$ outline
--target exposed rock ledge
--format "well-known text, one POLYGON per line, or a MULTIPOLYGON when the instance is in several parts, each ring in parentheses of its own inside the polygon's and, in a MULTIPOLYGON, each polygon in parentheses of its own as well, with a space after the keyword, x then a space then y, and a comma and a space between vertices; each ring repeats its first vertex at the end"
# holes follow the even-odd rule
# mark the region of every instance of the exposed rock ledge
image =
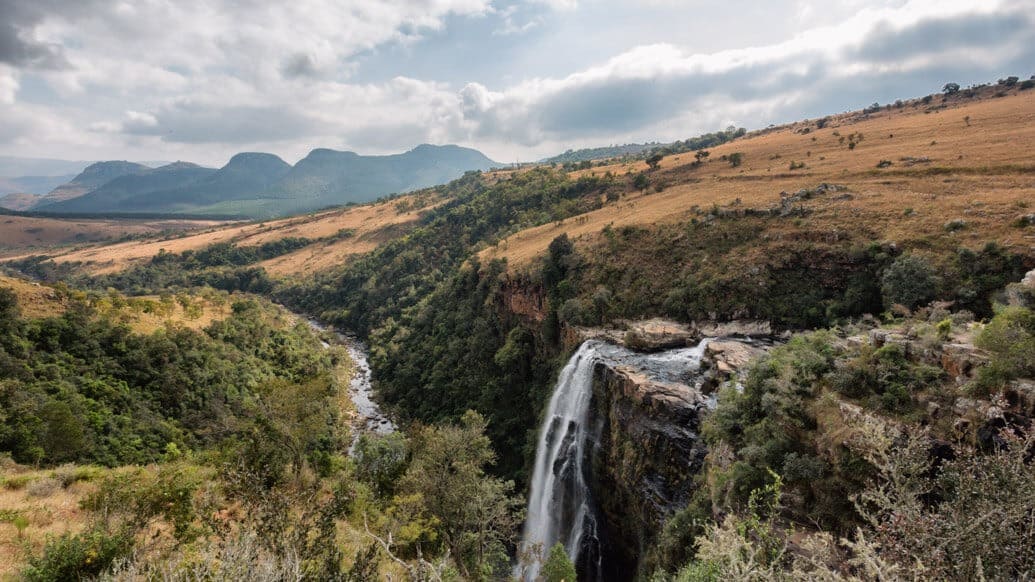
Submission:
MULTIPOLYGON (((604 539, 617 579, 633 579, 640 560, 655 542, 663 524, 676 511, 687 504, 695 488, 695 475, 701 470, 707 450, 700 436, 701 420, 713 404, 707 393, 711 388, 734 375, 756 357, 766 352, 764 347, 749 340, 721 339, 710 342, 702 355, 700 375, 685 383, 660 380, 638 368, 624 364, 600 362, 595 366, 591 415, 600 431, 592 456, 592 488, 601 512, 604 539)), ((656 323, 648 329, 659 331, 667 327, 656 323)), ((671 332, 669 337, 685 337, 671 332)))
POLYGON ((694 476, 701 470, 707 450, 699 435, 701 417, 707 406, 706 397, 697 389, 687 385, 654 380, 631 368, 600 363, 594 371, 593 417, 600 428, 598 446, 593 447, 591 488, 601 510, 603 539, 607 549, 613 579, 632 579, 639 563, 666 519, 676 510, 687 503, 694 489, 694 476))
POLYGON ((575 326, 567 326, 564 331, 564 340, 566 348, 572 348, 589 339, 595 339, 605 341, 643 352, 651 352, 696 345, 700 340, 707 337, 720 338, 738 337, 743 338, 771 338, 775 336, 769 321, 741 320, 726 322, 705 322, 686 324, 658 318, 654 319, 626 322, 623 328, 595 328, 575 326))

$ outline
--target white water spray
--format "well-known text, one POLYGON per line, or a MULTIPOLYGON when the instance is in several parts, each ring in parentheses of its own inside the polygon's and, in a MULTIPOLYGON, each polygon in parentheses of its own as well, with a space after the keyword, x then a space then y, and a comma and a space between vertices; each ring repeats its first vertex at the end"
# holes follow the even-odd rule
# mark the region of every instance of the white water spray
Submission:
MULTIPOLYGON (((587 459, 585 448, 589 440, 587 427, 592 391, 593 368, 597 360, 596 343, 591 341, 583 344, 562 370, 547 410, 538 441, 526 522, 521 543, 527 548, 534 544, 542 544, 544 554, 557 542, 562 543, 569 557, 574 561, 578 556, 583 536, 587 531, 592 535, 596 526, 592 508, 584 463, 587 459)), ((534 562, 525 573, 525 580, 533 580, 538 576, 539 564, 534 562)))
MULTIPOLYGON (((674 382, 692 383, 697 376, 707 340, 692 348, 678 349, 656 354, 640 354, 614 345, 592 340, 582 344, 560 373, 539 433, 526 519, 522 539, 522 548, 527 551, 537 544, 541 544, 543 559, 555 543, 562 543, 569 558, 583 569, 580 578, 595 580, 603 577, 598 522, 590 486, 590 450, 599 440, 602 420, 591 419, 594 369, 598 362, 630 365, 641 370, 653 379, 674 382)), ((534 561, 523 570, 518 566, 513 574, 530 581, 537 579, 540 564, 534 561)))

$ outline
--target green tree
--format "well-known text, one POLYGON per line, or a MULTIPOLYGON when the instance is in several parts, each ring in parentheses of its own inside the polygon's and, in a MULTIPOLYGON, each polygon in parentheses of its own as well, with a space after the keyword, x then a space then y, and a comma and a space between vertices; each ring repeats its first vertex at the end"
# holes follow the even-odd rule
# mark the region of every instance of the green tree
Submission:
POLYGON ((39 415, 46 425, 43 442, 44 449, 50 461, 68 461, 75 460, 81 452, 86 449, 87 444, 82 423, 67 404, 59 401, 51 400, 44 405, 40 411, 39 415))
POLYGON ((728 155, 728 160, 732 168, 733 167, 738 167, 742 164, 743 158, 743 154, 739 152, 735 152, 728 155))
POLYGON ((513 483, 488 476, 484 470, 496 460, 486 433, 486 421, 478 412, 468 411, 463 416, 459 425, 437 426, 420 430, 414 439, 414 457, 402 483, 403 492, 422 495, 426 511, 439 521, 438 529, 442 539, 466 576, 477 579, 486 579, 506 571, 508 567, 506 545, 511 541, 520 520, 521 498, 512 495, 513 483))
POLYGON ((633 180, 633 187, 639 190, 644 191, 649 187, 650 181, 644 173, 640 173, 635 176, 633 180))
POLYGON ((659 168, 661 160, 665 157, 660 153, 655 153, 647 158, 645 160, 651 170, 656 170, 659 168))
POLYGON ((353 457, 355 461, 357 477, 372 487, 377 495, 383 497, 390 496, 395 490, 397 483, 406 470, 410 444, 402 433, 396 432, 386 435, 362 435, 357 443, 353 457))
POLYGON ((561 543, 557 543, 550 550, 541 570, 541 576, 545 582, 576 582, 576 573, 575 566, 568 557, 566 551, 561 543))
POLYGON ((903 255, 890 265, 881 278, 881 287, 885 300, 886 308, 895 305, 901 305, 909 309, 925 304, 935 297, 935 292, 939 281, 933 270, 924 258, 914 255, 903 255))
POLYGON ((960 85, 954 82, 950 82, 945 84, 943 88, 943 92, 947 95, 952 95, 958 93, 960 90, 960 85))

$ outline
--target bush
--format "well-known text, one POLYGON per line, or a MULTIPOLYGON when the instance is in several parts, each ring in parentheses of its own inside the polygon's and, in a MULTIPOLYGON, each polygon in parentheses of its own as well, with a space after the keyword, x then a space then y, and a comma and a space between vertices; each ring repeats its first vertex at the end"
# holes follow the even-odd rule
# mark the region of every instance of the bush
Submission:
POLYGON ((568 557, 562 543, 557 543, 550 550, 546 559, 543 564, 540 574, 544 582, 576 582, 576 573, 574 565, 568 557))
POLYGON ((894 305, 901 305, 909 309, 913 309, 920 305, 925 304, 935 297, 935 290, 939 281, 932 269, 924 258, 914 255, 903 255, 887 268, 881 278, 881 288, 885 301, 885 307, 889 308, 894 305))
POLYGON ((58 489, 62 488, 61 482, 56 479, 50 477, 38 478, 27 486, 26 490, 26 494, 30 497, 44 498, 53 495, 58 489))
POLYGON ((29 559, 29 566, 20 573, 26 582, 55 582, 73 580, 79 580, 96 576, 106 571, 116 559, 127 556, 133 548, 133 537, 126 532, 108 533, 98 528, 75 535, 67 534, 48 540, 40 556, 34 556, 29 559))
POLYGON ((992 357, 990 363, 980 370, 978 382, 981 386, 990 388, 1001 385, 1015 378, 1022 377, 1035 377, 1035 311, 1022 307, 1007 307, 1000 310, 986 327, 980 333, 974 342, 977 346, 988 351, 992 357))
POLYGON ((408 465, 409 443, 403 434, 397 432, 386 435, 362 435, 357 443, 353 456, 356 466, 356 475, 359 480, 369 485, 378 496, 384 498, 390 497, 394 492, 398 481, 405 472, 408 465))

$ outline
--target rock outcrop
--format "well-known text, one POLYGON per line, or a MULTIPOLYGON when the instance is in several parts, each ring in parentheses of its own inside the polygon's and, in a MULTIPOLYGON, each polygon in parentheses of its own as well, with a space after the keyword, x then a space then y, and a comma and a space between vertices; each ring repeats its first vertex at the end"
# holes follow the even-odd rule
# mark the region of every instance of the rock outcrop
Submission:
MULTIPOLYGON (((641 558, 652 545, 667 519, 688 503, 695 487, 695 477, 703 465, 707 450, 700 434, 701 422, 713 403, 707 393, 711 388, 736 374, 755 358, 765 353, 765 345, 751 342, 728 339, 711 341, 701 353, 700 372, 682 382, 660 380, 634 366, 600 362, 594 370, 591 416, 598 424, 599 437, 592 456, 592 489, 599 506, 609 559, 614 561, 606 570, 628 574, 623 579, 631 579, 641 558)), ((673 335, 681 342, 686 335, 673 335)), ((664 327, 659 325, 647 329, 659 330, 664 327)))
POLYGON ((707 407, 706 398, 700 390, 683 384, 655 381, 629 368, 598 364, 594 377, 593 416, 600 424, 600 437, 592 461, 592 489, 602 514, 604 534, 614 563, 609 570, 629 573, 630 580, 640 558, 652 542, 668 516, 687 503, 693 491, 693 478, 701 468, 707 451, 699 434, 701 418, 707 407))

